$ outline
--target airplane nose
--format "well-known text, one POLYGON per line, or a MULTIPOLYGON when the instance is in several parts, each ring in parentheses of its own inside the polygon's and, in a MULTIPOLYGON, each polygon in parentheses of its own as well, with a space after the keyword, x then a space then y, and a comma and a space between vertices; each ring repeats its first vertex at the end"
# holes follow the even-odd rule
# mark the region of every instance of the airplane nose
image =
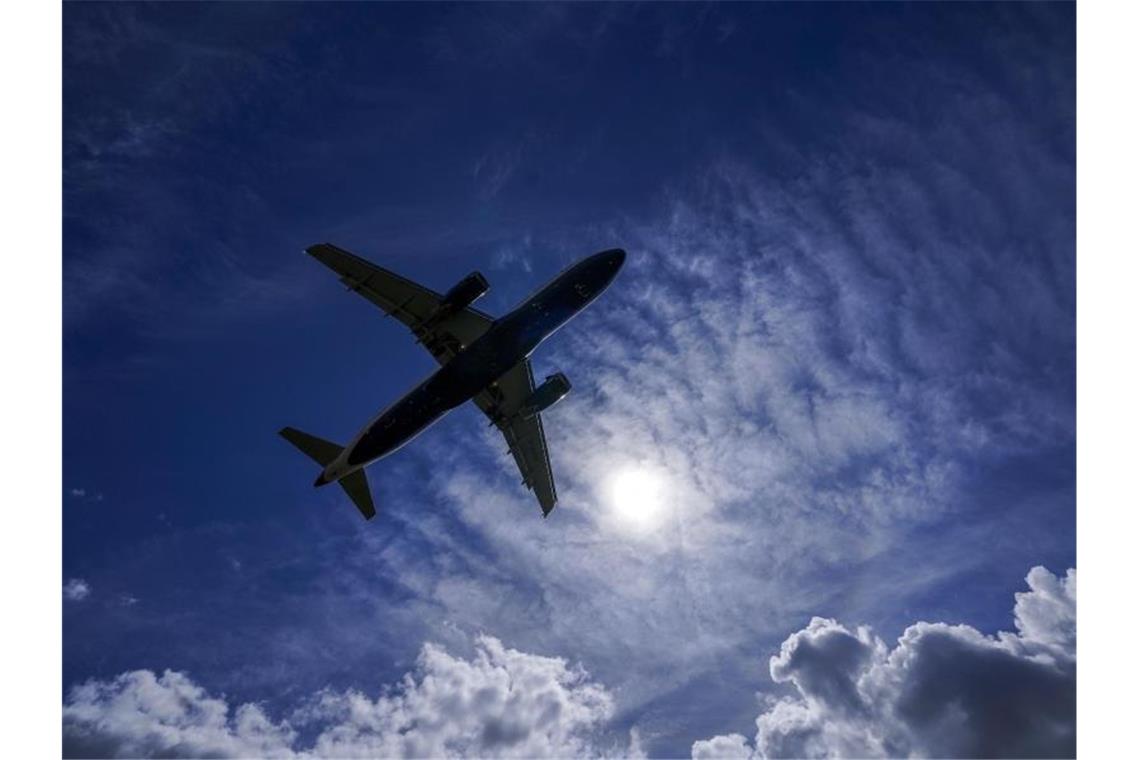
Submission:
POLYGON ((318 476, 314 483, 314 487, 319 487, 328 483, 330 481, 326 479, 324 471, 322 471, 318 476))
POLYGON ((626 257, 626 253, 623 249, 617 248, 602 251, 591 258, 601 266, 599 267, 614 273, 620 269, 624 262, 626 257))

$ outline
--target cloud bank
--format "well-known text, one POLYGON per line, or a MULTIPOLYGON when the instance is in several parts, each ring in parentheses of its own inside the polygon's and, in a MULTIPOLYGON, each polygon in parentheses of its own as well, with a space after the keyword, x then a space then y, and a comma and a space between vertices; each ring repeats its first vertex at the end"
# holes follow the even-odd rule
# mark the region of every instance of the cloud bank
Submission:
MULTIPOLYGON (((622 737, 615 696, 607 687, 564 659, 517 651, 486 635, 477 637, 470 658, 453 655, 439 645, 424 644, 413 671, 372 697, 360 691, 324 689, 306 698, 286 716, 275 720, 257 703, 231 704, 179 672, 130 671, 108 681, 90 680, 71 689, 63 709, 64 757, 422 757, 485 756, 508 757, 631 756, 643 754, 637 729, 622 737)), ((794 696, 768 697, 752 740, 734 732, 693 743, 692 757, 1067 757, 1075 755, 1076 572, 1057 577, 1038 565, 1026 576, 1030 591, 1015 594, 1015 631, 987 636, 971 626, 921 622, 908 626, 892 650, 866 626, 851 628, 819 616, 787 638, 769 664, 773 681, 790 686, 794 696)))
POLYGON ((813 618, 807 627, 789 636, 769 663, 772 680, 792 686, 795 696, 769 699, 765 710, 756 718, 757 734, 751 742, 740 734, 723 735, 693 743, 693 758, 740 757, 1074 757, 1076 752, 1076 572, 1072 569, 1061 579, 1038 565, 1026 576, 1030 591, 1016 594, 1014 615, 1017 632, 987 636, 970 626, 920 622, 908 627, 891 650, 866 627, 850 629, 832 619, 813 618))
POLYGON ((64 757, 439 757, 450 756, 545 757, 640 753, 635 733, 626 744, 607 739, 603 731, 615 708, 612 695, 580 668, 570 667, 564 659, 524 653, 508 648, 491 636, 480 636, 470 659, 453 656, 437 645, 424 644, 414 671, 373 698, 358 691, 320 691, 282 720, 274 722, 259 705, 247 703, 232 708, 224 697, 212 696, 185 674, 168 670, 159 676, 148 670, 130 671, 108 681, 91 680, 72 689, 63 709, 64 757), (298 746, 301 735, 316 736, 308 746, 298 746))

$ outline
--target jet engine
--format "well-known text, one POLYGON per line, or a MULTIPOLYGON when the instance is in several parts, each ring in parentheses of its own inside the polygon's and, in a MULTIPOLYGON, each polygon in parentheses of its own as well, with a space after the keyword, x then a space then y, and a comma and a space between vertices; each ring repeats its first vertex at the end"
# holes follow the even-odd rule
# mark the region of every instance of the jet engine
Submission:
POLYGON ((464 309, 488 291, 489 285, 488 280, 480 272, 475 271, 464 278, 447 292, 442 300, 440 308, 450 313, 456 313, 464 309))
POLYGON ((525 418, 529 418, 551 407, 567 395, 571 388, 571 384, 565 375, 560 372, 550 376, 533 392, 520 410, 521 415, 525 418))
POLYGON ((436 325, 464 309, 489 290, 489 284, 484 275, 477 271, 463 278, 444 295, 435 311, 425 319, 424 328, 436 325))

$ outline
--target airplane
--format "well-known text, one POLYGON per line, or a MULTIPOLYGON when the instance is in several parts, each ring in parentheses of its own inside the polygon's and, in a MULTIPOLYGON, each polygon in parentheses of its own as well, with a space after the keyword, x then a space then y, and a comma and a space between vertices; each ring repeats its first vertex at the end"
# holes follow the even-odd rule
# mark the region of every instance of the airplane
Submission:
POLYGON ((563 372, 553 373, 536 388, 529 357, 538 345, 593 301, 610 285, 625 261, 625 251, 616 248, 594 254, 569 267, 502 318, 496 319, 470 305, 489 290, 488 280, 476 270, 442 295, 326 242, 306 248, 306 252, 338 274, 343 283, 404 324, 441 365, 439 369, 365 425, 344 447, 288 426, 278 434, 323 467, 314 484, 315 488, 337 481, 367 521, 377 513, 363 468, 401 448, 453 409, 471 399, 503 434, 522 476, 522 483, 536 494, 544 519, 554 508, 557 498, 541 416, 569 392, 571 385, 563 372))

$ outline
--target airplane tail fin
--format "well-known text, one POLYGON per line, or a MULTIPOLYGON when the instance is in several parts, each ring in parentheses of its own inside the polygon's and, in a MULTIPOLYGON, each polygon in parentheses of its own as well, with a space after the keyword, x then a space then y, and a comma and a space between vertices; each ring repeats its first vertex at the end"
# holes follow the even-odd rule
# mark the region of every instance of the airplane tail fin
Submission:
MULTIPOLYGON (((286 427, 279 431, 280 435, 324 468, 339 456, 344 447, 290 427, 286 427)), ((376 512, 365 474, 361 468, 337 481, 348 495, 365 519, 372 519, 376 512)), ((323 475, 318 484, 323 483, 323 475)))

